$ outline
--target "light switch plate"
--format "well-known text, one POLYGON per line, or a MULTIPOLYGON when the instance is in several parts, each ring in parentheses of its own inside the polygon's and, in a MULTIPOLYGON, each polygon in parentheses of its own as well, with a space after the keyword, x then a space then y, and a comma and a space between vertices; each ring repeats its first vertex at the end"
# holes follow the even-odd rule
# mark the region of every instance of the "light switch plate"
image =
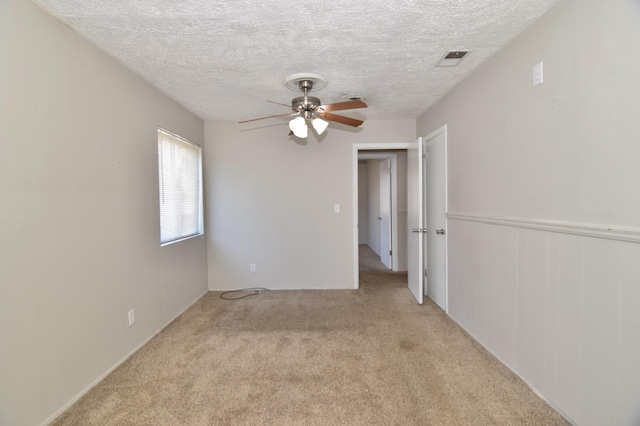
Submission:
POLYGON ((533 85, 534 87, 543 83, 543 62, 539 62, 539 63, 533 66, 532 75, 533 73, 533 85))

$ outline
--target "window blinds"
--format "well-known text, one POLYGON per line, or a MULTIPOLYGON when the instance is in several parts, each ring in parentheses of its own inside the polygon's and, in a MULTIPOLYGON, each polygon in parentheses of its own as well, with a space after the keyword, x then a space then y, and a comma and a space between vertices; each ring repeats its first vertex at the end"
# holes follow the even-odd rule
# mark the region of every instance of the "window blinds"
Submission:
POLYGON ((175 135, 159 129, 158 134, 159 182, 161 233, 161 244, 163 244, 182 239, 202 233, 201 180, 201 148, 175 135))

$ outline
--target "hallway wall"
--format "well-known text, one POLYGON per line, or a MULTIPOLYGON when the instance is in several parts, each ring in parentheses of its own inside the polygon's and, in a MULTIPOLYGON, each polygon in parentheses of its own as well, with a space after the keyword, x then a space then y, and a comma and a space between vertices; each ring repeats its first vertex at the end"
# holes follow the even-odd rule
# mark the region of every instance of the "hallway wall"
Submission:
POLYGON ((368 168, 366 161, 360 161, 358 165, 358 234, 359 244, 368 244, 368 225, 369 221, 368 216, 368 196, 367 173, 368 168))

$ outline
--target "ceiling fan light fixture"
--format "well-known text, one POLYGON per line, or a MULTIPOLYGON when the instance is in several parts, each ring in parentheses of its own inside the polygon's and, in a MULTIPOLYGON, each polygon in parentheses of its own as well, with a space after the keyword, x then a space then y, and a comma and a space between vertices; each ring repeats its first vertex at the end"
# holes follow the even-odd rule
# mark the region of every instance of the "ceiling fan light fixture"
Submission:
POLYGON ((296 137, 301 138, 307 138, 308 134, 308 129, 306 121, 303 117, 300 116, 293 119, 289 122, 289 127, 296 137))
POLYGON ((320 118, 314 118, 312 121, 312 125, 316 131, 318 135, 321 135, 327 128, 329 123, 326 121, 320 118))

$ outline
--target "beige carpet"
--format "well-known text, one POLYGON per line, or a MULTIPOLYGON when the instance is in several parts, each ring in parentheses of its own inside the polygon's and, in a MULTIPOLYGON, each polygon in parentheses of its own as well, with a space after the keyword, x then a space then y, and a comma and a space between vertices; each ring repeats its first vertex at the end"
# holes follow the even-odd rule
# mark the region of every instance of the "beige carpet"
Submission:
POLYGON ((406 286, 406 274, 386 271, 368 248, 363 248, 360 290, 354 291, 272 291, 234 301, 221 300, 220 293, 210 292, 56 420, 57 425, 422 425, 546 425, 567 423, 513 374, 460 329, 436 306, 428 300, 423 306, 418 306, 406 286))

